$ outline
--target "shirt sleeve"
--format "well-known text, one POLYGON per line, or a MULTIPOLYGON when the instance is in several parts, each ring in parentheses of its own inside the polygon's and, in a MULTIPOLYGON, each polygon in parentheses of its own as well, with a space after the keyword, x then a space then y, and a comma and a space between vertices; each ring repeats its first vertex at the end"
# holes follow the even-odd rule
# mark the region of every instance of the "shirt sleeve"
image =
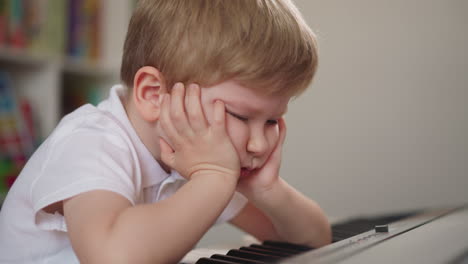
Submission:
POLYGON ((247 198, 240 193, 239 192, 235 192, 232 199, 219 217, 215 223, 216 224, 224 223, 230 220, 236 216, 245 206, 247 202, 247 198))
POLYGON ((36 224, 46 230, 56 230, 67 231, 63 219, 59 214, 46 214, 42 209, 52 204, 85 192, 95 190, 106 190, 118 193, 129 200, 133 205, 137 202, 139 184, 134 168, 135 157, 132 153, 128 144, 124 139, 116 135, 104 131, 80 130, 54 143, 50 144, 47 158, 36 180, 31 187, 31 199, 34 211, 36 224))

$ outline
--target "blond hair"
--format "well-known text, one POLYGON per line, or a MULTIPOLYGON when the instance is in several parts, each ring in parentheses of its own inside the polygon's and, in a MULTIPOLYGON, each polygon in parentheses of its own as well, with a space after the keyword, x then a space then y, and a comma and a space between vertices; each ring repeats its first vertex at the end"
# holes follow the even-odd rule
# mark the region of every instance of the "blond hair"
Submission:
POLYGON ((167 87, 172 87, 176 82, 197 83, 205 88, 226 80, 234 80, 245 86, 267 94, 285 94, 296 97, 309 86, 317 67, 317 47, 314 34, 307 25, 294 5, 290 0, 139 0, 130 22, 125 43, 121 71, 121 80, 129 87, 133 87, 133 79, 138 69, 144 66, 152 66, 160 70, 164 77, 167 87))

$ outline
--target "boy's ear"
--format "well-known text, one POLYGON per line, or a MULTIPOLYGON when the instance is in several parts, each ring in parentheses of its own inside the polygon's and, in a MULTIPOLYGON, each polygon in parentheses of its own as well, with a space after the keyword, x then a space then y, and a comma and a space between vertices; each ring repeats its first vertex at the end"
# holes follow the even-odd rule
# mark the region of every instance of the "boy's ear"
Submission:
POLYGON ((153 67, 149 66, 145 66, 140 68, 135 75, 132 93, 132 99, 135 106, 137 110, 143 118, 145 120, 150 122, 155 121, 159 119, 160 111, 160 95, 167 92, 165 85, 165 82, 161 72, 157 69, 153 67))

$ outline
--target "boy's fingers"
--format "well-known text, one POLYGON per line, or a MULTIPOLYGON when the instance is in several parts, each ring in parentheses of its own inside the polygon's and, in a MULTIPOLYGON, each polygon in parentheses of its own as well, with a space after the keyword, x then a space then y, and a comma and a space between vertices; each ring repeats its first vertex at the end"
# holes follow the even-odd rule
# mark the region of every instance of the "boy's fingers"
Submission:
POLYGON ((201 91, 199 86, 195 84, 192 84, 188 86, 186 98, 187 106, 187 113, 189 120, 191 126, 194 131, 202 131, 206 129, 208 125, 205 117, 203 111, 201 104, 201 91))
POLYGON ((225 111, 225 107, 223 102, 218 100, 214 103, 214 111, 213 123, 212 125, 214 129, 218 132, 224 133, 226 131, 225 124, 225 115, 226 115, 225 111))
POLYGON ((171 95, 170 116, 175 128, 179 133, 180 135, 191 136, 191 129, 187 119, 184 103, 185 91, 184 85, 181 83, 176 83, 173 88, 171 95))
POLYGON ((161 106, 160 124, 165 133, 174 146, 174 147, 178 147, 181 143, 180 144, 181 139, 178 132, 177 131, 174 127, 170 116, 170 105, 171 101, 170 97, 172 97, 168 94, 164 94, 162 99, 161 106))
POLYGON ((159 141, 160 145, 161 157, 162 161, 167 165, 171 167, 173 167, 174 163, 174 151, 168 143, 162 138, 160 138, 159 141))
POLYGON ((278 120, 279 136, 278 140, 274 149, 271 155, 272 159, 273 158, 281 157, 282 148, 286 137, 286 126, 284 118, 283 117, 278 120))
POLYGON ((284 142, 286 137, 286 131, 287 131, 285 119, 282 117, 278 120, 279 134, 279 144, 283 145, 284 142))

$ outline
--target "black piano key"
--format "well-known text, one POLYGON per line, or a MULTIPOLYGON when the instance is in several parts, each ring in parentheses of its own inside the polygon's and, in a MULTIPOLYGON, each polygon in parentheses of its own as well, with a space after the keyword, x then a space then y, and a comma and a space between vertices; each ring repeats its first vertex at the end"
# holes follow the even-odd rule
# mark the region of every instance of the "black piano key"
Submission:
POLYGON ((268 255, 282 257, 284 258, 285 257, 291 256, 292 254, 283 253, 278 251, 275 252, 275 251, 268 250, 255 248, 249 247, 242 247, 238 249, 241 250, 249 251, 253 252, 268 255))
POLYGON ((281 259, 280 257, 268 255, 257 253, 247 251, 239 250, 230 250, 227 254, 227 255, 250 259, 254 260, 258 260, 268 262, 276 262, 280 260, 281 259))
POLYGON ((229 261, 216 259, 206 258, 201 258, 195 263, 198 264, 236 264, 235 262, 231 262, 229 261))
POLYGON ((212 259, 216 259, 230 261, 235 263, 244 264, 268 264, 268 262, 264 262, 262 261, 249 259, 232 256, 216 254, 211 256, 212 259))
POLYGON ((263 245, 256 244, 252 244, 248 247, 263 249, 267 250, 283 252, 285 253, 292 254, 292 255, 301 253, 304 251, 301 251, 290 249, 283 248, 279 247, 263 245))
POLYGON ((268 241, 268 240, 263 242, 264 245, 270 246, 283 247, 281 248, 292 249, 297 250, 303 252, 310 250, 314 248, 304 245, 294 244, 285 242, 273 241, 268 241))

